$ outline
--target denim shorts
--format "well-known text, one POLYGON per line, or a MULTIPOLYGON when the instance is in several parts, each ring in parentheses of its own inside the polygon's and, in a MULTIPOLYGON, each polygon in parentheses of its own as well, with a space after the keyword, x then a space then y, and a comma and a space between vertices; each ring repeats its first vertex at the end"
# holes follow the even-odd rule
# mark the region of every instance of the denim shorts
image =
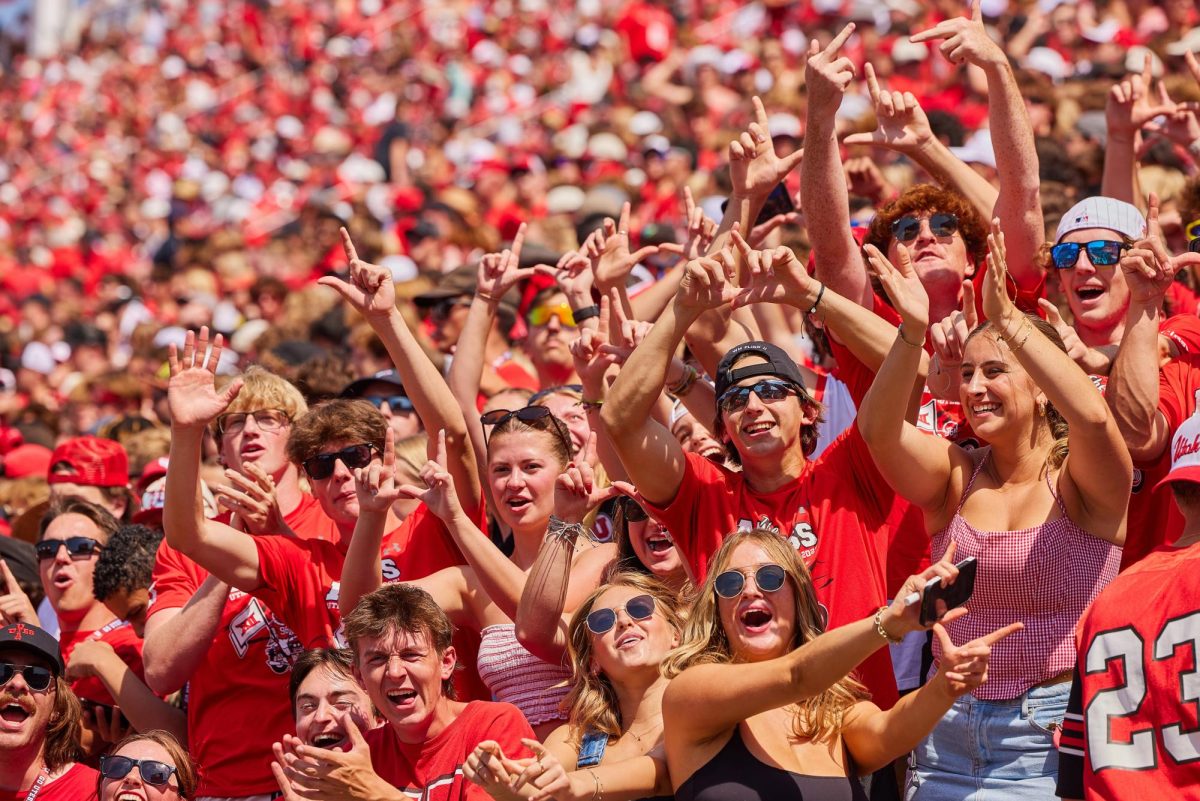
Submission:
POLYGON ((932 732, 915 749, 910 759, 905 801, 1056 801, 1058 754, 1053 742, 1053 731, 1062 726, 1071 686, 1069 681, 1048 686, 1032 688, 1019 698, 1000 701, 982 701, 969 694, 958 699, 932 732))

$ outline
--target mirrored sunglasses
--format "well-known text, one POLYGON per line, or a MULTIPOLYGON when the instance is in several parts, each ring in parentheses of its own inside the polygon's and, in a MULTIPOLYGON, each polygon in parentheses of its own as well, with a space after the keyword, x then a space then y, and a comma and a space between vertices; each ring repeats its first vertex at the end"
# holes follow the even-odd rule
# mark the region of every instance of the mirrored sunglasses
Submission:
POLYGON ((772 402, 780 400, 791 394, 798 394, 797 387, 787 382, 776 380, 764 380, 748 386, 732 387, 722 394, 718 400, 718 406, 722 411, 731 412, 743 408, 748 402, 751 391, 765 402, 772 402))
POLYGON ((1068 269, 1075 267, 1081 252, 1086 248, 1089 260, 1095 266, 1114 266, 1119 262, 1122 252, 1130 247, 1124 242, 1109 240, 1095 240, 1085 243, 1062 243, 1055 245, 1051 248, 1051 256, 1054 267, 1059 270, 1068 269))
POLYGON ((542 326, 548 324, 552 317, 557 317, 561 325, 572 328, 576 326, 571 307, 565 303, 555 305, 543 305, 532 308, 528 314, 528 323, 533 326, 542 326))
POLYGON ((409 412, 414 410, 414 406, 410 398, 404 395, 393 395, 391 396, 363 398, 368 401, 378 409, 381 409, 383 404, 387 403, 388 407, 391 412, 409 412))
MULTIPOLYGON (((745 588, 746 578, 745 574, 738 570, 730 569, 717 576, 714 583, 715 592, 721 597, 727 599, 735 598, 741 594, 745 588)), ((766 564, 758 568, 754 574, 754 581, 759 590, 763 592, 776 592, 782 587, 786 578, 786 573, 783 567, 775 564, 766 564)))
POLYGON ((618 611, 623 609, 630 618, 637 621, 646 620, 653 615, 655 608, 655 603, 653 598, 649 593, 632 597, 622 606, 615 608, 607 608, 595 609, 589 613, 586 619, 587 628, 595 635, 600 636, 611 630, 616 624, 618 611))

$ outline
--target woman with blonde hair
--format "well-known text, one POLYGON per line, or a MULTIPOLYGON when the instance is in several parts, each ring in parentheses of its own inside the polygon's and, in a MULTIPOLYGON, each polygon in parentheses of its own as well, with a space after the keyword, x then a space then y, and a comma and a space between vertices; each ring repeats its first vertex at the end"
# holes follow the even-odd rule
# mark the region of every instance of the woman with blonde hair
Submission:
POLYGON ((651 575, 640 571, 618 571, 586 598, 569 621, 568 644, 573 670, 571 689, 565 703, 569 710, 568 722, 551 733, 544 744, 527 741, 536 758, 510 761, 491 740, 481 743, 463 767, 469 779, 484 788, 499 801, 521 798, 585 798, 589 795, 628 798, 669 798, 671 789, 662 748, 663 727, 662 696, 667 684, 659 668, 665 656, 678 644, 682 623, 676 594, 651 575))
MULTIPOLYGON (((946 655, 936 676, 885 712, 869 701, 862 685, 848 674, 878 648, 920 628, 918 604, 906 605, 904 599, 935 576, 950 584, 958 575, 951 556, 906 581, 894 602, 869 618, 825 632, 826 611, 818 602, 810 574, 794 549, 773 530, 757 529, 728 536, 718 550, 691 609, 680 646, 666 661, 663 672, 672 679, 663 698, 666 754, 676 798, 685 801, 749 801, 793 797, 866 800, 859 776, 870 774, 911 749, 933 727, 958 696, 985 682, 991 645, 1021 626, 1016 623, 956 648, 940 624, 933 624, 946 655)), ((963 614, 956 609, 943 619, 949 621, 963 614)))
POLYGON ((126 736, 109 754, 101 756, 97 792, 98 801, 113 801, 128 794, 156 801, 177 801, 194 798, 198 780, 197 769, 186 752, 173 735, 160 729, 126 736))

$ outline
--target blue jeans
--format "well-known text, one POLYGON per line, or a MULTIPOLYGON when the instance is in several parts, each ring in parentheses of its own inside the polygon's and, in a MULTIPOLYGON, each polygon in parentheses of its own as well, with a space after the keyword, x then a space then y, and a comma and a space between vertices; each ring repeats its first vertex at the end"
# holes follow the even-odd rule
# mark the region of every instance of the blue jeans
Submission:
POLYGON ((935 728, 912 753, 905 801, 1055 801, 1058 755, 1053 743, 1053 729, 1060 727, 1065 714, 1071 683, 1063 683, 1032 688, 1019 698, 1001 701, 982 701, 969 694, 959 698, 935 728))

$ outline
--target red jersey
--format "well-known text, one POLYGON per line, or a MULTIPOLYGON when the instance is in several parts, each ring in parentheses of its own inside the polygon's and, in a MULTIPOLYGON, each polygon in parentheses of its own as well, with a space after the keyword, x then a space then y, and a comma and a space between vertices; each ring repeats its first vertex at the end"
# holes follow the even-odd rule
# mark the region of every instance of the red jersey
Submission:
POLYGON ((1181 549, 1167 547, 1156 550, 1115 578, 1100 594, 1081 619, 1076 633, 1078 656, 1076 696, 1065 720, 1061 744, 1060 791, 1075 790, 1071 797, 1079 797, 1080 782, 1086 799, 1200 799, 1200 753, 1197 748, 1200 659, 1200 544, 1181 549))
MULTIPOLYGON (((821 457, 808 463, 799 479, 774 492, 759 494, 748 488, 742 473, 731 471, 694 454, 688 454, 684 476, 675 498, 664 507, 650 507, 673 535, 676 548, 689 565, 696 582, 703 582, 713 555, 730 533, 764 526, 775 530, 795 547, 809 569, 830 629, 870 616, 886 603, 887 522, 896 496, 878 470, 855 424, 824 451, 821 457)), ((887 649, 879 650, 859 667, 860 675, 882 708, 889 708, 898 697, 887 649)))
MULTIPOLYGON (((78 644, 87 640, 100 640, 109 644, 120 658, 140 680, 144 681, 144 670, 142 656, 142 641, 126 621, 115 618, 97 631, 61 631, 60 642, 64 663, 69 663, 70 657, 74 649, 78 644)), ((115 706, 115 701, 99 678, 89 676, 71 683, 71 688, 79 698, 108 706, 115 706)))
MULTIPOLYGON (((34 797, 39 801, 90 801, 96 798, 96 789, 98 781, 98 771, 82 764, 76 763, 64 773, 53 780, 42 784, 34 797)), ((0 801, 27 801, 31 796, 32 788, 26 788, 16 792, 0 791, 0 801)))
POLYGON ((457 801, 461 799, 492 800, 486 791, 466 780, 462 772, 462 765, 479 743, 485 740, 495 740, 506 756, 517 760, 533 755, 521 742, 521 738, 536 739, 532 729, 517 708, 509 704, 474 700, 437 736, 421 744, 407 744, 400 741, 389 723, 365 733, 370 749, 373 768, 379 776, 411 798, 419 798, 423 801, 457 801))

